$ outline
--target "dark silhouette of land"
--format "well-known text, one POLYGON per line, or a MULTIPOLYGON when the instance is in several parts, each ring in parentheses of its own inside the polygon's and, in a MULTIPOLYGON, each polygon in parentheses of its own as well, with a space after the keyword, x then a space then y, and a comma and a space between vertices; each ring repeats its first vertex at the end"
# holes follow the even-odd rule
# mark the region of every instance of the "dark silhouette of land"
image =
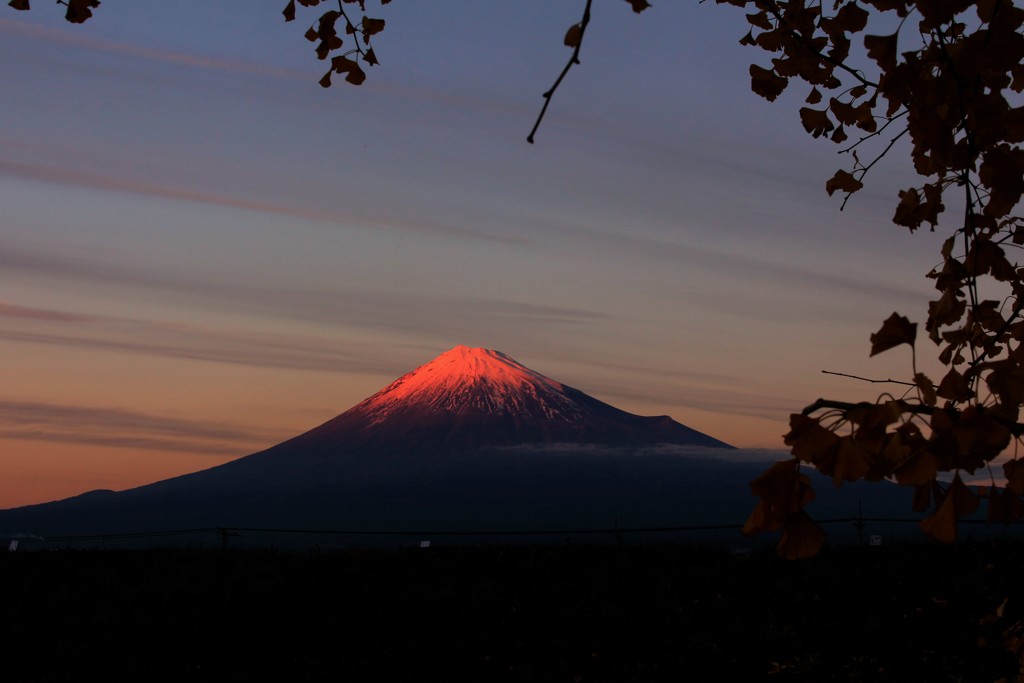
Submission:
POLYGON ((927 682, 1012 680, 1017 664, 1005 641, 1021 631, 1024 597, 1018 580, 1024 545, 1002 542, 940 546, 920 544, 827 550, 813 560, 787 563, 766 552, 738 558, 723 550, 684 546, 470 546, 346 551, 337 553, 197 550, 7 552, 0 555, 0 585, 6 587, 0 638, 4 645, 4 680, 11 681, 325 681, 859 681, 927 682))

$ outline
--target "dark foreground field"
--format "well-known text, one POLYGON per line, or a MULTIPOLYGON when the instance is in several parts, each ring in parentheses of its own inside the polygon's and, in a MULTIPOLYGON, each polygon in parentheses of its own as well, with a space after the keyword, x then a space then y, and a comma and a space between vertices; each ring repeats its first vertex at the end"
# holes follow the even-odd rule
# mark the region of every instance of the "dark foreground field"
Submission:
POLYGON ((0 555, 2 681, 235 681, 266 680, 289 681, 993 681, 1016 674, 1014 656, 1004 648, 1004 635, 1024 614, 1024 545, 1003 542, 951 547, 920 545, 838 549, 809 562, 787 563, 767 554, 738 558, 719 550, 669 546, 468 547, 340 552, 325 554, 230 550, 124 550, 16 552, 0 555))

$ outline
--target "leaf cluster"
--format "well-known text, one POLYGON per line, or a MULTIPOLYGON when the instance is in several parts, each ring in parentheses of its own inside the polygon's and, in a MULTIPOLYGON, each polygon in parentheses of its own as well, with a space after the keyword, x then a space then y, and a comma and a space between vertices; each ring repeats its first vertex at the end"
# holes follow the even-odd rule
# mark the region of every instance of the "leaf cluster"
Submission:
MULTIPOLYGON (((371 45, 371 38, 385 29, 385 20, 366 15, 366 0, 336 0, 337 8, 323 12, 305 33, 305 39, 316 44, 315 52, 319 60, 326 60, 330 57, 330 68, 319 81, 321 87, 331 87, 333 74, 344 74, 344 81, 354 85, 361 85, 367 77, 360 63, 372 66, 379 63, 371 45), (352 5, 358 5, 360 17, 353 12, 352 5), (343 32, 349 42, 340 35, 339 30, 343 32)), ((100 5, 100 0, 57 0, 58 4, 66 5, 66 20, 72 23, 82 23, 93 16, 92 10, 100 5)), ((289 0, 282 13, 287 23, 296 19, 297 5, 307 8, 327 4, 327 0, 289 0)), ((14 9, 25 11, 30 10, 30 0, 9 0, 8 5, 14 9)), ((378 0, 380 5, 387 5, 392 0, 378 0)))
MULTIPOLYGON (((371 37, 383 31, 386 22, 382 19, 372 18, 366 14, 365 0, 337 0, 337 8, 323 12, 305 33, 305 39, 316 44, 315 52, 319 60, 326 60, 330 57, 330 67, 318 83, 325 88, 332 86, 332 74, 344 74, 344 81, 354 85, 361 85, 367 76, 360 65, 360 61, 371 66, 379 63, 371 45, 371 37), (355 22, 349 15, 346 5, 358 4, 362 16, 355 22), (351 47, 342 51, 347 44, 339 34, 339 21, 345 34, 351 41, 351 47)), ((296 2, 303 7, 314 7, 320 5, 322 0, 290 0, 282 12, 286 22, 296 19, 296 2)), ((387 5, 391 0, 379 0, 381 5, 387 5)))
MULTIPOLYGON (((1024 245, 1024 225, 1016 210, 1024 193, 1024 107, 1024 11, 1011 0, 836 0, 830 6, 818 0, 717 0, 746 9, 750 29, 740 42, 771 53, 770 64, 750 66, 751 90, 773 102, 797 79, 810 87, 798 116, 808 134, 842 144, 855 132, 860 138, 840 151, 852 157, 852 168, 838 170, 826 183, 826 192, 850 195, 862 189, 869 170, 906 136, 913 166, 924 182, 899 191, 892 222, 913 231, 926 224, 935 231, 947 203, 963 204, 963 213, 941 248, 941 262, 929 274, 939 294, 929 305, 924 328, 946 373, 937 383, 916 369, 917 325, 895 312, 870 339, 872 356, 908 344, 912 351, 908 392, 900 397, 884 393, 874 404, 820 400, 793 416, 785 440, 795 458, 787 466, 809 464, 832 478, 836 486, 851 480, 891 481, 914 488, 913 507, 931 514, 920 523, 926 534, 945 542, 956 539, 956 520, 975 512, 982 498, 987 500, 990 522, 1011 522, 1024 516, 1024 459, 1012 458, 1002 466, 1008 485, 997 488, 991 465, 1024 435, 1019 416, 1024 400, 1024 271, 1011 253, 1024 245), (988 471, 992 487, 970 488, 962 477, 988 471), (888 26, 883 34, 868 33, 869 26, 888 26)), ((750 485, 761 501, 748 522, 748 533, 790 527, 779 550, 788 557, 803 557, 823 538, 819 528, 806 524, 804 504, 814 496, 798 496, 758 479, 750 485)))
MULTIPOLYGON (((66 7, 65 18, 68 22, 75 23, 82 23, 93 16, 92 9, 97 8, 101 4, 99 0, 57 0, 57 5, 63 5, 66 7)), ((30 0, 10 0, 8 5, 14 9, 19 10, 26 11, 30 9, 30 0)))

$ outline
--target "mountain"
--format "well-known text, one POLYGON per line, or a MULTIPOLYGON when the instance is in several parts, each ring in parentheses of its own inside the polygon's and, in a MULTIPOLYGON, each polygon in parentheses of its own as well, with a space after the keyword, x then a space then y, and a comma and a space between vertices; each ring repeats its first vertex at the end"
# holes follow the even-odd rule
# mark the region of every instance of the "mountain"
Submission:
POLYGON ((766 463, 735 462, 725 457, 735 450, 727 444, 666 417, 644 417, 627 413, 530 369, 499 351, 458 346, 404 376, 330 421, 268 449, 213 468, 117 493, 100 491, 57 502, 0 512, 0 530, 44 535, 152 531, 215 526, 373 530, 424 529, 465 531, 666 526, 742 522, 752 505, 747 483, 763 469, 766 463))
POLYGON ((620 446, 665 443, 722 448, 733 448, 725 443, 683 425, 666 416, 645 418, 622 411, 532 370, 499 351, 458 346, 405 375, 342 414, 297 438, 292 446, 335 448, 339 451, 384 454, 449 454, 491 447, 529 444, 584 443, 620 446))

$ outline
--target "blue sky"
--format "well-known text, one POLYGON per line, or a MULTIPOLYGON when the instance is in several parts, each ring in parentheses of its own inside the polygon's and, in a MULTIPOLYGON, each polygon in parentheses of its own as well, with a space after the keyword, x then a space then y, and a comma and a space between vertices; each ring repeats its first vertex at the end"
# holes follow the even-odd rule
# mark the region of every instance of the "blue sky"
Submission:
POLYGON ((914 183, 900 157, 879 166, 843 213, 823 184, 846 161, 831 143, 808 138, 797 117, 802 87, 771 105, 749 91, 748 65, 765 58, 737 42, 747 29, 741 12, 709 3, 660 3, 637 17, 623 1, 598 0, 578 65, 557 93, 533 146, 524 142, 546 91, 569 55, 561 40, 583 3, 393 2, 376 13, 388 26, 373 42, 379 61, 361 87, 316 85, 325 68, 302 35, 318 12, 300 9, 297 22, 283 23, 283 2, 178 0, 171 11, 151 3, 105 0, 93 19, 80 27, 66 24, 57 6, 0 12, 0 359, 0 463, 10 475, 0 507, 64 496, 94 488, 121 488, 225 462, 312 427, 457 344, 499 349, 530 367, 634 413, 665 414, 736 445, 779 449, 788 414, 819 397, 873 398, 876 388, 820 374, 822 368, 872 376, 908 376, 908 353, 868 360, 868 337, 894 309, 921 320, 931 291, 924 275, 936 261, 941 235, 909 234, 890 223, 898 188, 914 183))

